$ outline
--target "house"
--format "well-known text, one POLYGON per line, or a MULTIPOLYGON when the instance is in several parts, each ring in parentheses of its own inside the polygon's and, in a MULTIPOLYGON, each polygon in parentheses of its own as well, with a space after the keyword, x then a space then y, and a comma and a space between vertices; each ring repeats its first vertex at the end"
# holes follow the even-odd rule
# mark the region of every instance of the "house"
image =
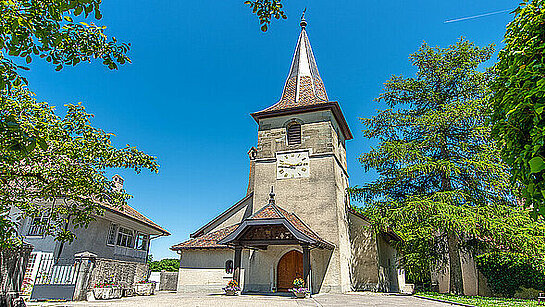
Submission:
MULTIPOLYGON (((70 229, 77 236, 73 242, 56 242, 53 237, 44 235, 43 221, 49 220, 49 210, 42 210, 42 216, 23 219, 17 231, 23 236, 24 243, 30 243, 34 247, 30 257, 26 272, 25 279, 31 285, 36 282, 46 284, 50 286, 55 282, 51 279, 63 280, 58 284, 75 284, 76 272, 73 271, 76 254, 85 253, 93 255, 97 260, 92 280, 95 283, 104 282, 108 277, 113 282, 126 282, 131 285, 135 280, 144 278, 147 273, 147 262, 151 240, 163 236, 169 236, 169 232, 127 204, 120 208, 103 203, 104 214, 100 216, 94 216, 94 221, 90 222, 87 228, 70 229), (106 277, 106 271, 113 276, 106 277), (71 274, 65 273, 67 269, 71 274)), ((114 174, 113 180, 117 189, 123 189, 123 177, 114 174)), ((44 208, 48 207, 48 203, 44 203, 44 208)), ((17 216, 17 211, 11 214, 17 216)), ((27 290, 32 288, 27 285, 27 290)))
POLYGON ((192 234, 189 240, 170 247, 180 255, 178 292, 219 292, 231 278, 240 283, 243 292, 266 292, 287 291, 291 289, 295 278, 303 278, 312 292, 345 292, 353 290, 365 290, 397 292, 404 287, 404 271, 398 267, 397 253, 390 243, 401 239, 394 232, 375 233, 366 219, 351 208, 346 190, 349 186, 345 143, 353 138, 339 103, 329 100, 306 31, 307 22, 302 17, 301 30, 287 79, 280 100, 266 109, 251 114, 258 126, 257 145, 249 150, 249 180, 246 195, 192 234))

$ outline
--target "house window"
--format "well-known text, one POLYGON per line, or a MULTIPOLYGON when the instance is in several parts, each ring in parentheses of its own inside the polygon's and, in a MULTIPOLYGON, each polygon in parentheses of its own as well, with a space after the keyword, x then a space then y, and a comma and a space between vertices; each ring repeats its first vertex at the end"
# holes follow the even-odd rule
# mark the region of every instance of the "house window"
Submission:
POLYGON ((227 260, 225 263, 225 272, 228 274, 232 274, 233 272, 233 261, 231 260, 227 260))
POLYGON ((120 246, 132 248, 134 245, 134 235, 133 231, 122 227, 119 227, 118 233, 117 236, 117 245, 120 246))
POLYGON ((116 234, 118 226, 115 224, 111 223, 109 229, 107 241, 108 246, 109 245, 115 245, 115 242, 116 234))
POLYGON ((301 144, 301 126, 299 123, 295 122, 290 124, 287 128, 287 137, 288 145, 296 145, 301 144))
POLYGON ((49 213, 50 212, 46 211, 39 216, 33 218, 27 234, 27 236, 43 236, 46 230, 49 220, 49 213))
POLYGON ((147 235, 139 233, 138 234, 136 238, 136 243, 135 248, 139 250, 147 250, 148 246, 148 235, 147 235))

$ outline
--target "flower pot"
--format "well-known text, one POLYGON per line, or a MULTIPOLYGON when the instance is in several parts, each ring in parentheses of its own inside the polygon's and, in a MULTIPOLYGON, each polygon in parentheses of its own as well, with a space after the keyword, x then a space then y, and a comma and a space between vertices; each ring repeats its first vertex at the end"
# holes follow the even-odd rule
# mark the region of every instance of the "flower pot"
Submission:
POLYGON ((238 291, 234 290, 225 290, 225 294, 228 296, 234 296, 238 295, 238 291))
POLYGON ((116 286, 110 286, 112 287, 94 288, 93 289, 93 294, 96 300, 101 300, 114 299, 121 298, 123 291, 124 290, 120 287, 116 286))
POLYGON ((306 298, 306 292, 294 292, 294 293, 297 299, 298 298, 306 298))
POLYGON ((140 296, 149 296, 154 294, 155 288, 155 283, 136 283, 134 287, 135 293, 140 296))

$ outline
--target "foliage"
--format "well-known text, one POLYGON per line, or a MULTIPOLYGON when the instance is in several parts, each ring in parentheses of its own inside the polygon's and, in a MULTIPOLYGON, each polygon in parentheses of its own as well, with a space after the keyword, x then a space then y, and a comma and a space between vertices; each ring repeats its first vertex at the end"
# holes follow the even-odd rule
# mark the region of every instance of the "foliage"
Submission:
POLYGON ((163 259, 159 261, 153 261, 149 262, 149 269, 154 272, 166 271, 169 272, 177 272, 179 269, 179 259, 175 259, 171 258, 169 259, 163 259))
POLYGON ((499 157, 497 146, 490 137, 486 114, 489 108, 489 93, 487 85, 492 75, 487 71, 479 71, 478 66, 491 58, 493 46, 479 47, 468 41, 461 39, 449 48, 430 47, 425 43, 409 58, 417 70, 416 77, 394 76, 385 83, 385 90, 376 101, 386 103, 390 108, 378 112, 373 118, 362 120, 366 127, 365 137, 378 139, 379 145, 360 156, 359 160, 366 170, 375 169, 379 176, 375 181, 348 190, 354 199, 364 202, 363 213, 370 217, 379 230, 390 228, 397 232, 405 241, 401 249, 410 279, 424 281, 431 267, 437 267, 445 263, 445 256, 449 257, 452 293, 462 293, 463 289, 460 260, 457 254, 467 240, 480 240, 492 235, 491 240, 506 239, 488 231, 492 225, 500 230, 501 226, 496 222, 510 207, 513 201, 509 188, 509 172, 499 157))
POLYGON ((30 65, 34 58, 39 57, 55 65, 56 70, 61 70, 64 65, 76 65, 81 62, 89 62, 93 59, 101 59, 102 63, 111 69, 117 69, 119 64, 123 64, 131 61, 126 55, 130 44, 118 43, 114 37, 110 39, 104 33, 106 27, 84 22, 89 19, 100 20, 102 16, 100 9, 101 0, 82 0, 78 1, 70 0, 6 0, 0 2, 0 94, 5 95, 10 88, 27 82, 25 78, 19 74, 18 69, 29 69, 16 63, 23 61, 30 65))
POLYGON ((532 206, 535 215, 539 214, 545 217, 545 115, 544 110, 545 104, 545 0, 523 0, 520 7, 515 10, 515 19, 508 24, 505 36, 505 47, 499 52, 499 61, 495 67, 497 77, 491 87, 494 92, 492 121, 493 125, 493 134, 502 147, 502 158, 510 166, 514 181, 520 181, 525 186, 521 191, 527 205, 532 206))
POLYGON ((538 306, 537 301, 533 300, 529 300, 513 299, 492 297, 470 296, 463 296, 447 294, 442 294, 430 292, 424 292, 420 293, 417 293, 416 296, 425 297, 446 301, 464 304, 472 306, 483 307, 523 307, 538 306))
POLYGON ((296 278, 293 282, 293 286, 296 288, 301 288, 305 287, 305 281, 301 278, 296 278))
POLYGON ((515 293, 513 297, 519 299, 538 299, 540 293, 543 293, 543 290, 538 290, 531 288, 526 288, 521 286, 515 293))
POLYGON ((19 211, 18 218, 38 217, 45 213, 50 217, 39 222, 44 230, 44 235, 52 235, 60 242, 71 241, 75 238, 72 229, 87 226, 93 219, 92 215, 101 215, 103 211, 102 205, 122 206, 130 196, 123 191, 114 190, 112 181, 105 176, 105 170, 111 168, 123 168, 132 169, 138 173, 145 168, 157 173, 158 167, 156 159, 128 145, 122 149, 112 146, 111 139, 113 135, 91 125, 92 115, 88 114, 82 105, 67 105, 67 112, 63 119, 56 115, 53 108, 44 102, 38 102, 30 91, 23 86, 16 86, 11 89, 11 94, 0 101, 0 119, 8 124, 8 129, 0 129, 0 234, 0 246, 16 244, 17 222, 8 216, 10 209, 19 211), (19 151, 12 148, 18 144, 22 144, 19 151))
POLYGON ((288 19, 283 10, 283 5, 280 0, 256 0, 254 1, 245 1, 244 4, 249 5, 253 12, 258 18, 261 25, 261 31, 266 32, 271 22, 272 18, 279 19, 288 19))
POLYGON ((521 287, 539 289, 545 289, 545 268, 543 260, 527 254, 506 252, 493 252, 480 255, 476 257, 476 262, 480 272, 482 272, 487 279, 488 284, 493 292, 508 297, 513 297, 517 290, 521 287))

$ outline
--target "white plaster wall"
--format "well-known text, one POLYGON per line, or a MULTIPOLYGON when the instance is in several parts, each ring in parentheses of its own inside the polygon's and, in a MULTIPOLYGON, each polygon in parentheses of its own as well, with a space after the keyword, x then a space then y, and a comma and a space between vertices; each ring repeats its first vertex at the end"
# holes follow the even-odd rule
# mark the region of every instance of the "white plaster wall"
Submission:
POLYGON ((368 290, 369 291, 376 290, 378 283, 378 259, 376 238, 372 229, 369 223, 361 218, 353 214, 349 214, 350 226, 350 234, 352 247, 351 252, 352 257, 350 261, 351 267, 351 277, 352 289, 358 291, 368 290))
MULTIPOLYGON (((228 260, 234 260, 234 250, 230 249, 202 249, 200 250, 184 250, 181 255, 180 260, 180 266, 178 278, 177 292, 184 293, 191 292, 214 293, 221 293, 224 286, 233 278, 232 274, 225 273, 225 262, 228 260)), ((241 265, 241 276, 245 276, 248 265, 249 250, 244 250, 242 254, 241 265)), ((244 278, 241 278, 241 288, 244 288, 244 278)))
POLYGON ((242 203, 236 208, 228 214, 223 217, 211 225, 204 229, 203 235, 204 234, 226 227, 242 222, 242 220, 250 216, 253 212, 253 197, 251 197, 242 203))

